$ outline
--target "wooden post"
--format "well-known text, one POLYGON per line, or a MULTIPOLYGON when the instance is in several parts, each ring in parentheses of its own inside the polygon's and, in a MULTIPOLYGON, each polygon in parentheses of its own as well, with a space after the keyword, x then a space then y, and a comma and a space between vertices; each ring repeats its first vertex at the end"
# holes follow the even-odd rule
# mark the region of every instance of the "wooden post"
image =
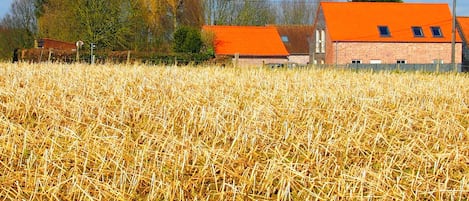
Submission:
POLYGON ((23 49, 21 52, 21 60, 23 63, 25 56, 26 50, 23 49))
POLYGON ((43 50, 45 49, 41 48, 41 52, 40 55, 38 63, 39 61, 39 63, 42 62, 43 50))
POLYGON ((79 62, 79 57, 80 59, 79 52, 79 47, 77 47, 76 60, 75 62, 79 62))
POLYGON ((49 49, 49 53, 48 62, 51 62, 52 53, 53 53, 52 49, 49 49))
POLYGON ((239 53, 236 53, 235 55, 234 62, 234 66, 235 68, 238 67, 239 57, 239 53))
POLYGON ((127 54, 127 65, 130 64, 130 58, 131 54, 130 49, 127 54))

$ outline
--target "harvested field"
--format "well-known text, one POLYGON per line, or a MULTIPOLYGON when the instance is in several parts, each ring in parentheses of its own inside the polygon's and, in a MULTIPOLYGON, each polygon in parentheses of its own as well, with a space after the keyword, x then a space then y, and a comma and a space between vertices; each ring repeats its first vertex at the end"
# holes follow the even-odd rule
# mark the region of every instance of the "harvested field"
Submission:
POLYGON ((393 73, 387 72, 374 73, 331 70, 298 70, 242 69, 206 67, 121 66, 117 65, 101 66, 46 64, 11 64, 1 63, 0 69, 0 200, 332 200, 467 200, 469 195, 469 76, 464 74, 393 73))

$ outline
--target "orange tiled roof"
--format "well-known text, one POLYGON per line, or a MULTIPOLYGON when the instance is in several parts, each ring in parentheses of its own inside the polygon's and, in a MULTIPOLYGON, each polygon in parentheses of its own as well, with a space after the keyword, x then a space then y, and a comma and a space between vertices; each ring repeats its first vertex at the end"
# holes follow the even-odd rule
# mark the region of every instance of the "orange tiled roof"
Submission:
POLYGON ((241 56, 287 56, 289 55, 275 27, 271 26, 262 27, 248 26, 204 26, 203 29, 207 31, 212 31, 215 35, 215 51, 217 55, 233 55, 237 53, 241 56))
MULTIPOLYGON (((366 2, 322 2, 321 7, 323 11, 327 28, 330 34, 332 41, 347 41, 390 42, 451 42, 452 15, 447 4, 415 3, 388 3, 366 2), (381 37, 377 26, 388 26, 391 37, 381 37), (413 26, 422 27, 424 37, 415 37, 412 30, 413 26), (431 29, 434 26, 440 26, 443 37, 433 37, 431 29)), ((456 41, 461 42, 459 35, 456 41)))
POLYGON ((465 40, 469 40, 469 17, 457 17, 457 22, 458 20, 459 28, 462 30, 460 30, 462 34, 465 39, 465 40))

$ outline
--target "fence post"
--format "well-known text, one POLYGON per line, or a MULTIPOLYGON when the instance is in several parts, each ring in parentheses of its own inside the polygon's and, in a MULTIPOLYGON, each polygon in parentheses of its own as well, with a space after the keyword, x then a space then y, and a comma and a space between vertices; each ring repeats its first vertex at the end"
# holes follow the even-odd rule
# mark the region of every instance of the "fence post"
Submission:
POLYGON ((52 49, 49 49, 48 63, 49 62, 51 62, 52 52, 53 54, 52 49))
POLYGON ((130 62, 130 56, 131 54, 130 49, 127 54, 127 66, 130 62))
POLYGON ((239 53, 237 53, 235 54, 234 63, 234 67, 238 67, 239 57, 239 53))

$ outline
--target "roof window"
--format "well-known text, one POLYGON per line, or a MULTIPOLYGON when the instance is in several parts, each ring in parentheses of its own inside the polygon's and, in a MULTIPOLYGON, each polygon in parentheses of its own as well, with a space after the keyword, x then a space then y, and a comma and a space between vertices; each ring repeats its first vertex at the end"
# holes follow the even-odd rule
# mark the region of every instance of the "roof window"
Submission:
POLYGON ((424 37, 423 31, 422 27, 420 27, 414 26, 416 27, 412 27, 412 32, 413 30, 414 37, 424 37))
POLYGON ((381 37, 389 37, 391 36, 390 33, 388 26, 378 26, 378 29, 381 37))
POLYGON ((441 28, 438 26, 433 26, 435 27, 431 27, 431 32, 432 30, 433 37, 443 37, 443 35, 441 31, 441 28))
POLYGON ((285 42, 289 42, 289 40, 288 36, 281 36, 281 38, 282 42, 287 43, 285 42))

